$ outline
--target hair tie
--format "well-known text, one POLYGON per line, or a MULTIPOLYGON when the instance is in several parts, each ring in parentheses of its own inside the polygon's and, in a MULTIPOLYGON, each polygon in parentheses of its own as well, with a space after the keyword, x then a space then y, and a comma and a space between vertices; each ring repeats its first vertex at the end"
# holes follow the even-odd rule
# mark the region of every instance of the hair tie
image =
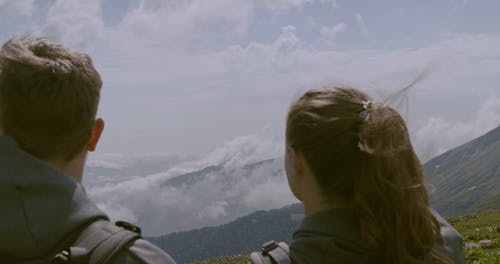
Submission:
POLYGON ((370 113, 372 106, 374 102, 371 100, 363 100, 362 103, 363 109, 360 113, 360 119, 361 117, 364 121, 368 121, 370 118, 370 113))
POLYGON ((49 63, 50 69, 52 73, 56 73, 57 71, 59 66, 57 61, 55 60, 50 60, 49 63))
MULTIPOLYGON (((368 122, 371 116, 372 105, 374 104, 374 101, 370 100, 363 100, 362 103, 363 110, 360 113, 360 117, 364 122, 368 122)), ((367 141, 366 140, 363 136, 359 135, 358 136, 358 142, 357 146, 360 151, 368 154, 372 154, 375 152, 368 145, 367 141)))

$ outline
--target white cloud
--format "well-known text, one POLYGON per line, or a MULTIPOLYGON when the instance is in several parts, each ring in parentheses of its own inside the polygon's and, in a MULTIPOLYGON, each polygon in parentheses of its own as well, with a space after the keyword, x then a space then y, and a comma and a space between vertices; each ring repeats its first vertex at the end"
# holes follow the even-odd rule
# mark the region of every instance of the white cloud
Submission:
MULTIPOLYGON (((190 0, 184 1, 142 0, 123 16, 123 20, 113 27, 105 27, 100 1, 59 0, 52 2, 40 32, 67 45, 89 50, 104 78, 101 112, 110 121, 103 139, 103 151, 125 152, 131 149, 142 153, 164 151, 171 153, 188 153, 205 152, 226 140, 266 125, 283 126, 283 117, 291 98, 297 91, 319 85, 337 83, 351 83, 374 94, 387 94, 415 75, 428 63, 437 60, 444 60, 444 65, 437 75, 426 80, 419 90, 435 90, 441 95, 454 98, 465 97, 474 86, 479 92, 474 101, 454 112, 473 111, 480 106, 481 97, 498 94, 496 87, 500 65, 500 37, 493 35, 466 34, 460 35, 442 35, 441 40, 415 49, 397 48, 391 50, 359 49, 336 50, 334 45, 326 49, 314 41, 323 37, 334 38, 347 29, 344 23, 325 27, 314 37, 306 38, 294 24, 293 16, 275 37, 260 41, 248 39, 251 26, 260 23, 259 16, 275 17, 287 10, 302 11, 306 5, 334 5, 336 1, 324 0, 267 1, 261 0, 218 0, 212 1, 190 0), (145 140, 131 140, 147 133, 145 140)), ((32 14, 33 1, 1 1, 2 10, 19 10, 13 13, 32 14)), ((437 104, 414 105, 415 112, 424 112, 428 108, 439 110, 437 104)), ((358 12, 353 16, 363 32, 366 26, 362 15, 358 12)), ((443 119, 450 120, 460 115, 451 113, 443 119)), ((416 120, 425 120, 429 116, 419 115, 416 120)))
POLYGON ((66 45, 79 49, 88 50, 94 47, 95 43, 103 37, 105 32, 103 20, 100 0, 90 0, 86 1, 70 0, 56 0, 50 7, 46 19, 45 24, 40 33, 41 34, 53 40, 64 43, 66 45))
POLYGON ((339 34, 347 30, 347 25, 344 23, 339 23, 334 26, 330 27, 326 26, 322 26, 320 30, 320 35, 324 41, 331 42, 333 42, 337 36, 339 34))
POLYGON ((293 8, 299 8, 308 3, 310 3, 313 1, 309 0, 277 0, 273 1, 263 0, 254 0, 254 1, 257 5, 257 6, 265 8, 274 11, 278 11, 287 10, 293 8))
POLYGON ((414 141, 414 146, 421 159, 425 161, 455 147, 482 135, 500 125, 500 97, 491 97, 485 101, 475 114, 474 118, 464 121, 451 122, 441 117, 430 117, 426 120, 421 122, 413 135, 414 141))
POLYGON ((336 7, 338 3, 337 4, 337 0, 319 0, 320 3, 324 4, 328 4, 332 6, 332 7, 336 7))
POLYGON ((247 74, 256 71, 260 74, 266 74, 258 76, 267 78, 277 70, 287 70, 294 66, 297 58, 296 52, 308 48, 304 42, 296 35, 296 27, 289 25, 282 28, 280 35, 270 44, 257 43, 253 42, 244 47, 238 46, 232 46, 220 52, 216 53, 214 60, 221 59, 223 65, 231 65, 232 68, 227 68, 223 70, 230 70, 234 73, 239 74, 247 74))
MULTIPOLYGON (((252 125, 244 120, 254 120, 259 127, 270 125, 282 127, 286 109, 294 93, 304 88, 340 82, 354 84, 370 93, 385 95, 396 90, 406 80, 413 78, 426 64, 438 60, 443 65, 438 73, 424 81, 417 89, 424 91, 430 90, 446 97, 462 96, 473 87, 486 91, 478 95, 476 101, 457 110, 472 112, 481 105, 479 97, 495 93, 493 85, 498 82, 497 74, 500 68, 500 38, 486 35, 448 35, 440 42, 416 49, 370 50, 339 51, 317 47, 313 42, 302 38, 294 25, 285 25, 275 39, 268 42, 251 41, 246 44, 235 44, 228 40, 245 34, 259 12, 266 8, 272 12, 313 4, 313 0, 279 1, 251 1, 235 0, 199 1, 195 0, 179 1, 144 0, 126 14, 117 27, 109 28, 104 26, 100 0, 87 1, 54 1, 47 14, 46 22, 41 32, 68 45, 91 50, 105 81, 105 86, 101 110, 105 116, 109 116, 109 133, 104 135, 103 146, 125 146, 120 151, 131 148, 146 152, 167 149, 174 153, 191 148, 187 153, 194 153, 205 144, 203 152, 230 138, 247 132, 252 125), (140 127, 148 127, 149 138, 146 142, 130 140, 140 127), (199 138, 200 144, 186 144, 186 138, 199 138), (228 120, 235 123, 235 130, 227 129, 228 120), (123 116, 129 117, 137 126, 129 126, 128 119, 123 121, 123 116), (270 100, 243 99, 247 98, 274 98, 270 100), (205 112, 210 112, 210 116, 202 117, 205 112), (200 135, 200 129, 208 135, 200 135), (372 83, 381 88, 372 88, 372 83)), ((333 40, 348 28, 344 22, 329 27, 325 26, 318 33, 320 38, 333 40)), ((438 106, 413 104, 414 119, 421 124, 430 117, 419 113, 428 108, 441 111, 438 106)), ((360 30, 367 33, 366 24, 360 13, 353 15, 360 30)), ((31 2, 20 2, 18 9, 29 15, 31 2)), ((454 117, 441 117, 449 121, 454 117)), ((316 3, 327 4, 324 0, 316 3)))
POLYGON ((368 38, 370 37, 368 28, 363 18, 360 13, 356 13, 355 16, 356 23, 359 28, 361 31, 364 37, 368 38))
MULTIPOLYGON (((450 35, 440 42, 425 47, 414 49, 334 51, 318 49, 312 44, 299 37, 296 27, 289 25, 284 27, 278 36, 270 43, 252 42, 246 45, 231 45, 219 50, 189 53, 164 51, 163 46, 143 46, 138 41, 128 53, 119 53, 112 63, 102 65, 108 86, 121 88, 112 91, 114 96, 127 86, 142 87, 162 87, 162 95, 148 97, 144 95, 124 105, 120 115, 134 116, 132 111, 146 113, 152 119, 180 122, 175 126, 167 125, 155 127, 151 132, 151 138, 158 142, 164 142, 165 138, 183 136, 166 142, 165 148, 175 152, 187 149, 181 138, 200 138, 199 129, 217 136, 219 142, 247 131, 250 123, 241 120, 260 120, 259 127, 270 124, 282 126, 286 109, 294 93, 302 89, 326 84, 343 83, 353 84, 373 95, 387 95, 397 90, 407 81, 412 79, 429 63, 437 63, 442 66, 430 77, 414 88, 417 92, 409 98, 422 96, 456 98, 470 93, 472 86, 482 92, 471 95, 478 100, 459 108, 456 112, 473 111, 480 106, 480 98, 489 93, 496 94, 500 64, 500 38, 494 36, 472 35, 450 35), (233 133, 226 129, 216 131, 216 127, 227 128, 228 120, 238 123, 241 130, 233 133), (198 124, 198 128, 186 129, 185 121, 198 124), (272 103, 267 101, 251 98, 274 98, 272 103), (202 118, 208 109, 210 113, 210 120, 202 118), (183 119, 173 115, 179 112, 183 112, 183 119), (126 56, 123 62, 119 56, 126 56), (233 98, 242 98, 238 102, 233 98), (134 105, 141 106, 135 110, 134 105)), ((417 120, 427 120, 427 109, 442 111, 441 103, 428 104, 417 98, 412 105, 412 113, 417 120)), ((451 119, 462 115, 449 112, 451 119)), ((117 142, 117 137, 104 140, 117 142)), ((131 144, 128 138, 123 143, 119 145, 131 144)), ((341 31, 342 26, 337 26, 337 32, 341 31)), ((143 122, 142 127, 151 125, 143 122)), ((120 116, 112 116, 116 121, 120 116)))
POLYGON ((139 221, 134 213, 132 208, 125 204, 114 204, 111 206, 109 206, 105 203, 98 203, 97 206, 102 210, 108 214, 116 217, 116 219, 127 219, 128 222, 135 222, 139 221))
POLYGON ((119 26, 116 38, 120 38, 124 36, 129 36, 131 43, 127 43, 141 46, 148 45, 152 45, 165 51, 173 49, 176 53, 180 50, 198 48, 208 44, 213 40, 207 33, 214 34, 226 34, 225 29, 232 33, 243 34, 248 26, 253 16, 253 7, 251 2, 238 0, 236 1, 227 0, 205 1, 173 1, 143 0, 138 7, 129 12, 119 26), (229 25, 229 27, 223 27, 223 30, 217 31, 217 27, 223 25, 229 25), (223 12, 223 10, 231 10, 231 12, 223 12), (140 39, 132 38, 139 36, 140 39))
POLYGON ((227 142, 221 147, 208 154, 205 158, 198 162, 198 168, 214 165, 219 165, 223 164, 227 167, 236 168, 241 167, 245 165, 263 160, 275 158, 281 156, 283 151, 283 147, 281 144, 285 140, 276 136, 274 131, 267 129, 263 129, 257 134, 246 136, 241 136, 227 142))
POLYGON ((104 160, 89 160, 86 162, 86 166, 90 167, 94 167, 108 169, 120 169, 124 168, 124 165, 117 162, 113 162, 104 160))
POLYGON ((23 17, 29 16, 33 13, 34 7, 34 0, 14 0, 16 1, 8 0, 0 0, 0 23, 6 23, 10 20, 16 19, 20 16, 25 16, 23 17))
POLYGON ((198 218, 203 219, 207 218, 212 220, 221 218, 222 217, 226 215, 226 208, 229 204, 225 201, 215 201, 203 208, 201 208, 197 215, 198 218))
POLYGON ((454 7, 456 9, 463 9, 472 1, 470 0, 452 0, 451 3, 452 7, 454 7))
POLYGON ((332 7, 336 7, 338 1, 334 0, 275 0, 271 1, 267 0, 254 0, 258 7, 263 7, 272 11, 276 11, 280 12, 281 11, 288 10, 296 8, 301 8, 305 5, 309 4, 313 4, 316 2, 323 4, 331 5, 332 7))
POLYGON ((257 208, 260 210, 269 210, 278 208, 284 205, 290 204, 293 201, 295 201, 287 184, 283 177, 277 178, 276 177, 267 179, 264 181, 255 184, 255 188, 251 188, 247 195, 244 197, 243 202, 245 205, 251 208, 257 208))

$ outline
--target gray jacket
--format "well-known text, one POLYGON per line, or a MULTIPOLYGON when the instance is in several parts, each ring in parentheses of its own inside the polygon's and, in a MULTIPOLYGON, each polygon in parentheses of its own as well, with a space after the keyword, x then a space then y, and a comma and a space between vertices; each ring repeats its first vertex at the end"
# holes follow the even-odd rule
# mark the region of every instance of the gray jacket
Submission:
MULTIPOLYGON (((326 263, 331 264, 340 263, 344 264, 349 263, 384 263, 380 258, 377 253, 367 250, 367 246, 363 241, 360 229, 353 211, 348 209, 335 209, 335 210, 320 212, 306 217, 297 231, 294 233, 292 242, 290 246, 290 258, 292 263, 307 264, 319 264, 326 263)), ((462 249, 462 239, 458 232, 438 214, 433 211, 441 225, 441 229, 443 236, 446 241, 445 246, 436 243, 434 249, 441 254, 450 258, 455 264, 466 264, 462 249)))
MULTIPOLYGON (((108 219, 106 215, 96 207, 94 203, 89 200, 83 187, 73 179, 20 149, 12 138, 5 136, 0 136, 0 259, 0 263, 21 263, 29 260, 43 258, 57 250, 61 243, 78 230, 92 222, 99 219, 108 219)), ((126 246, 112 259, 111 263, 162 263, 169 264, 175 262, 169 255, 149 242, 139 239, 126 246)))

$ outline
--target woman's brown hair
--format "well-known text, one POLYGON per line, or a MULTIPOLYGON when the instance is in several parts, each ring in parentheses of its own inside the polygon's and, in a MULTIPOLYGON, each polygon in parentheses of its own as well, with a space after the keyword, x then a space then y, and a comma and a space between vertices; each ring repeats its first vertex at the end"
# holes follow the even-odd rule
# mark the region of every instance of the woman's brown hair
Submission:
POLYGON ((412 147, 405 122, 396 110, 382 103, 376 102, 365 93, 349 87, 322 87, 308 91, 293 104, 288 114, 286 135, 288 144, 303 155, 322 189, 322 195, 327 198, 338 199, 339 197, 351 203, 359 218, 359 223, 363 237, 371 249, 377 251, 386 263, 425 263, 425 257, 430 255, 435 241, 442 241, 439 224, 428 207, 428 197, 424 182, 422 166, 412 147))

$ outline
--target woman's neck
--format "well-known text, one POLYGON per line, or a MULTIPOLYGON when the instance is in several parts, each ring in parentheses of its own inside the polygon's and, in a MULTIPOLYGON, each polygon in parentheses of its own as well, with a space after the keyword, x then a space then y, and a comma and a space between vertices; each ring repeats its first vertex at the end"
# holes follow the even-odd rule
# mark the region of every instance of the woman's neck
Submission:
POLYGON ((323 211, 331 210, 333 209, 349 207, 350 203, 340 197, 334 195, 330 195, 327 199, 320 189, 320 188, 316 182, 311 182, 309 183, 305 183, 301 199, 304 205, 304 211, 305 215, 308 215, 323 211))

